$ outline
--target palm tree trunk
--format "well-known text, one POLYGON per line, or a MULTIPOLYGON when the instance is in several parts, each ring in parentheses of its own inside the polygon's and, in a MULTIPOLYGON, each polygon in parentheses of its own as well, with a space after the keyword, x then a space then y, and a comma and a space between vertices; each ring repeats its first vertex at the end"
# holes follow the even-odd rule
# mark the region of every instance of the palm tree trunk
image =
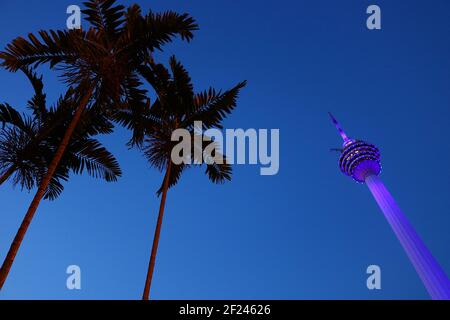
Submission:
POLYGON ((146 281, 143 294, 142 300, 149 300, 150 290, 153 274, 156 258, 159 241, 164 212, 165 206, 166 197, 169 186, 170 177, 171 169, 171 161, 169 161, 167 168, 165 177, 163 187, 160 205, 157 223, 155 231, 154 237, 151 254, 146 281))
POLYGON ((82 114, 92 95, 92 89, 89 90, 82 98, 79 104, 59 146, 38 189, 18 230, 9 250, 0 270, 0 290, 2 289, 24 237, 29 226, 50 182, 70 140, 74 131, 78 124, 82 114))
POLYGON ((1 185, 13 174, 15 170, 15 166, 11 166, 0 178, 0 185, 1 185))

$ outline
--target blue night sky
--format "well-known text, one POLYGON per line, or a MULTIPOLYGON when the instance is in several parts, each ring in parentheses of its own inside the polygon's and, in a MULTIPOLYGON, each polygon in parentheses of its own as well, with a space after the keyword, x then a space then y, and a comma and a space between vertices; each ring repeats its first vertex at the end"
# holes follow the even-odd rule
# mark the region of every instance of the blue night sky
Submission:
MULTIPOLYGON (((211 184, 200 169, 188 171, 178 185, 169 191, 152 292, 154 299, 427 299, 428 295, 394 234, 365 186, 356 183, 339 173, 336 154, 328 150, 342 144, 326 112, 332 111, 350 135, 378 144, 383 154, 383 180, 444 270, 450 274, 450 196, 450 154, 448 129, 450 125, 450 2, 445 0, 422 1, 306 0, 295 1, 156 0, 138 2, 145 9, 188 12, 196 18, 201 28, 191 44, 177 41, 156 57, 163 63, 174 52, 189 70, 198 91, 211 86, 225 89, 246 78, 249 84, 241 94, 238 107, 225 123, 225 128, 280 128, 280 172, 274 176, 259 176, 259 165, 234 166, 233 182, 218 186, 211 184), (366 27, 366 7, 377 3, 382 9, 382 31, 369 31, 366 27), (382 291, 369 291, 366 286, 366 267, 372 264, 380 265, 382 273, 382 291)), ((124 174, 119 182, 110 184, 85 176, 73 176, 58 201, 42 203, 26 236, 0 298, 56 299, 140 299, 143 288, 159 204, 155 194, 163 175, 149 166, 139 152, 124 147, 129 134, 119 127, 115 133, 101 139, 120 161, 124 174), (66 287, 66 267, 73 264, 80 265, 82 272, 82 291, 69 291, 66 287)), ((66 7, 76 1, 0 0, 0 49, 17 36, 44 29, 64 29, 66 21, 66 7)), ((33 195, 5 183, 0 188, 0 260, 4 257, 33 195)), ((33 90, 23 75, 0 70, 0 100, 23 110, 33 90)), ((54 73, 45 66, 40 69, 44 74, 49 102, 53 102, 65 90, 54 73)), ((121 1, 128 6, 137 0, 121 1)))

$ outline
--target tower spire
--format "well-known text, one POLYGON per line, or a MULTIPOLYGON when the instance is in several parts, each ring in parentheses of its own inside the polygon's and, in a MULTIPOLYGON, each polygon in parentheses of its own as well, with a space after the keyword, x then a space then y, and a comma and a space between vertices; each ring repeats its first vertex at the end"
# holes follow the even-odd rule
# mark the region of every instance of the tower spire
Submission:
POLYGON ((346 134, 342 128, 339 123, 331 113, 332 112, 328 112, 329 115, 333 123, 338 131, 344 142, 344 146, 350 142, 351 142, 351 140, 346 134))

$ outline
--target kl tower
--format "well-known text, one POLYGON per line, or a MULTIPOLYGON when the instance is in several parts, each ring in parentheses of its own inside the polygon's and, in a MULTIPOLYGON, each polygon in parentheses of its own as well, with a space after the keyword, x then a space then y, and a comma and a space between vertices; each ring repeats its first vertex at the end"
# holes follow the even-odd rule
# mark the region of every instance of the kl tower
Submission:
POLYGON ((340 170, 346 175, 352 177, 355 181, 366 184, 401 244, 432 299, 437 300, 450 300, 450 282, 445 273, 419 236, 391 195, 383 183, 379 176, 381 169, 380 153, 377 147, 369 143, 348 137, 330 112, 330 116, 344 142, 339 161, 340 170))

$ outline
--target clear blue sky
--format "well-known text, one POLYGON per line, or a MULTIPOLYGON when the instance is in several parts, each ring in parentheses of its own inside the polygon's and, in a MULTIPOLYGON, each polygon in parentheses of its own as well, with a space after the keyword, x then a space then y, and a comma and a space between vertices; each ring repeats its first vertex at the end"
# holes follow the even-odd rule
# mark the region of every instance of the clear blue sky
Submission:
MULTIPOLYGON (((397 1, 332 0, 264 1, 153 0, 139 2, 144 9, 187 11, 196 18, 201 28, 191 44, 177 42, 158 58, 164 62, 174 52, 190 71, 198 91, 208 87, 227 88, 244 79, 249 82, 239 101, 239 106, 224 124, 229 128, 279 128, 281 138, 280 173, 273 177, 260 176, 258 166, 234 166, 233 182, 218 186, 210 184, 202 170, 188 171, 182 180, 169 194, 152 291, 155 299, 356 299, 429 298, 425 290, 397 240, 366 187, 355 183, 340 173, 337 166, 337 155, 328 149, 340 146, 341 142, 326 113, 333 111, 350 135, 375 143, 382 149, 384 181, 443 268, 450 274, 450 196, 450 150, 448 145, 450 120, 450 19, 450 2, 445 0, 397 1), (368 31, 365 25, 367 6, 375 3, 382 8, 382 31, 368 31), (380 265, 382 272, 382 291, 369 291, 366 287, 366 267, 372 264, 380 265)), ((150 167, 137 151, 128 151, 124 145, 129 135, 122 128, 102 140, 120 161, 124 174, 118 183, 110 184, 84 176, 73 176, 64 193, 56 202, 43 202, 27 234, 0 298, 119 299, 139 299, 142 292, 159 203, 155 193, 161 182, 162 175, 150 167), (82 270, 82 291, 66 290, 66 266, 78 264, 82 270)), ((75 1, 0 0, 0 48, 15 37, 42 29, 65 28, 66 8, 75 1)), ((3 184, 0 189, 0 259, 4 257, 33 195, 3 184)), ((23 110, 32 90, 23 75, 0 70, 0 99, 23 110)), ((49 99, 53 102, 64 89, 54 74, 43 67, 49 99)))

